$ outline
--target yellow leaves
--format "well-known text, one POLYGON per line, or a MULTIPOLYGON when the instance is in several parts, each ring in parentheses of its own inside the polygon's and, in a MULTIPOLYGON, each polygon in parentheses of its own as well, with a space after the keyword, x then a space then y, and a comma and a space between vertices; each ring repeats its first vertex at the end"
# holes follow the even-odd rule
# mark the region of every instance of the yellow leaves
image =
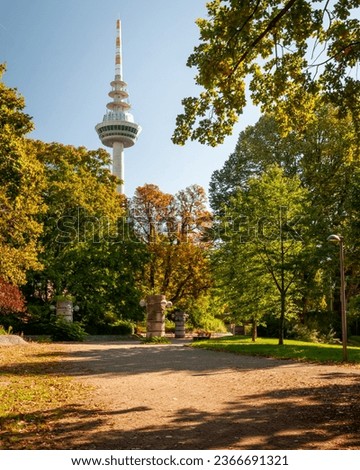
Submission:
POLYGON ((304 71, 304 61, 300 54, 287 54, 280 60, 274 60, 263 67, 256 65, 252 66, 253 79, 250 86, 254 103, 260 105, 263 113, 270 114, 274 116, 279 125, 282 136, 286 136, 290 131, 295 131, 300 137, 308 124, 314 121, 315 114, 318 102, 318 96, 316 88, 309 77, 304 71))
POLYGON ((316 107, 316 100, 314 96, 300 88, 289 86, 289 93, 291 99, 286 98, 277 101, 272 108, 268 109, 272 113, 279 125, 279 131, 284 138, 289 132, 294 130, 294 121, 296 124, 296 131, 300 139, 308 125, 309 126, 316 119, 315 115, 316 107))
POLYGON ((27 145, 25 134, 33 128, 31 120, 23 111, 25 103, 23 98, 18 95, 16 90, 7 87, 0 81, 0 214, 0 276, 14 284, 23 284, 26 279, 26 270, 31 269, 38 269, 42 267, 37 260, 38 249, 37 242, 43 228, 37 217, 45 210, 41 194, 44 188, 44 174, 42 166, 36 157, 32 148, 27 145))
POLYGON ((37 245, 38 239, 42 232, 42 225, 37 218, 39 214, 45 210, 40 194, 34 188, 38 179, 35 175, 32 178, 27 175, 27 170, 31 168, 31 163, 26 163, 25 153, 20 156, 20 179, 21 183, 16 192, 12 190, 12 182, 3 184, 0 190, 0 209, 1 213, 0 222, 0 276, 14 284, 23 284, 26 280, 26 271, 29 269, 40 269, 41 265, 37 260, 39 249, 37 245), (15 196, 11 197, 10 194, 15 192, 15 196))
POLYGON ((33 241, 20 248, 19 249, 8 244, 0 243, 0 277, 9 282, 16 285, 20 285, 26 283, 26 271, 31 269, 36 270, 41 270, 42 266, 37 257, 39 252, 38 248, 33 241))
POLYGON ((170 194, 162 193, 158 187, 152 184, 137 188, 136 192, 130 207, 136 235, 147 244, 148 251, 151 256, 145 271, 145 283, 147 291, 154 290, 167 295, 172 299, 180 299, 185 295, 192 295, 196 297, 198 291, 209 283, 208 278, 209 267, 207 258, 204 248, 209 246, 209 243, 203 241, 204 233, 211 224, 211 216, 206 207, 206 197, 204 189, 196 184, 178 192, 175 196, 170 194))
POLYGON ((124 215, 125 209, 120 199, 115 191, 116 183, 114 178, 106 168, 109 160, 108 153, 100 149, 96 151, 89 151, 83 147, 77 148, 60 144, 47 144, 40 142, 33 142, 36 152, 46 171, 46 195, 45 199, 49 205, 49 212, 58 216, 65 216, 67 210, 79 208, 86 211, 91 216, 108 218, 112 222, 124 215))

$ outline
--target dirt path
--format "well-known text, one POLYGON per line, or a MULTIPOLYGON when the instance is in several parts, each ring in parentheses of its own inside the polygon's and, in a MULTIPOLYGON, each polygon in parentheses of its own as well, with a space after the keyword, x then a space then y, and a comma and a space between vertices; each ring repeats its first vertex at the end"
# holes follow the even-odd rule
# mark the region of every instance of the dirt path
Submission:
POLYGON ((129 343, 73 344, 65 346, 63 369, 69 374, 94 387, 82 412, 83 422, 67 420, 60 434, 63 448, 71 449, 360 449, 360 369, 356 367, 317 365, 235 355, 189 348, 179 342, 168 345, 143 345, 133 342, 129 343))

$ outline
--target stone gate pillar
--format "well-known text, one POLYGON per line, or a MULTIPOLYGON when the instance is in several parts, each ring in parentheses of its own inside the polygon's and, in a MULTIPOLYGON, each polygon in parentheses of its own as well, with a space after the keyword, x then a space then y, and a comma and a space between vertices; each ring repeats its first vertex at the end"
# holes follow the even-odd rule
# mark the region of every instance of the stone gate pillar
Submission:
POLYGON ((58 300, 56 303, 56 313, 57 317, 63 318, 65 320, 69 322, 73 322, 73 302, 70 300, 58 300))
POLYGON ((179 310, 174 313, 173 317, 175 324, 175 338, 185 338, 186 335, 185 330, 185 325, 186 321, 189 316, 189 315, 184 312, 179 310))
POLYGON ((146 306, 147 320, 147 328, 146 337, 149 338, 156 336, 165 336, 165 312, 166 308, 172 306, 171 302, 166 301, 165 295, 159 295, 149 295, 146 299, 141 301, 140 305, 144 307, 146 306))
POLYGON ((146 300, 147 322, 147 328, 146 337, 149 338, 156 336, 165 336, 165 318, 166 300, 164 295, 149 295, 146 300))

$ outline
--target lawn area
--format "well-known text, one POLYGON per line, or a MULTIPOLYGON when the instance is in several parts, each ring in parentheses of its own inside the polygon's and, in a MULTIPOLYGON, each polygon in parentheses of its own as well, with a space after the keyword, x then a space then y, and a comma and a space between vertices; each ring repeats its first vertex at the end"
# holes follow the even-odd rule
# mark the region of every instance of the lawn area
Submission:
MULTIPOLYGON (((211 339, 204 341, 199 341, 192 343, 192 347, 208 349, 245 355, 262 356, 283 359, 291 359, 303 361, 318 362, 337 363, 342 362, 342 345, 302 342, 304 341, 285 340, 284 345, 278 346, 278 340, 273 338, 258 338, 256 342, 252 342, 250 337, 240 336, 227 336, 225 337, 211 339)), ((360 364, 360 347, 348 346, 348 356, 349 362, 360 364)))
POLYGON ((60 346, 31 343, 23 346, 6 346, 0 348, 0 449, 31 449, 36 448, 51 449, 53 445, 53 436, 64 417, 75 419, 78 412, 77 405, 79 399, 84 396, 88 389, 77 382, 61 373, 61 351, 60 346))

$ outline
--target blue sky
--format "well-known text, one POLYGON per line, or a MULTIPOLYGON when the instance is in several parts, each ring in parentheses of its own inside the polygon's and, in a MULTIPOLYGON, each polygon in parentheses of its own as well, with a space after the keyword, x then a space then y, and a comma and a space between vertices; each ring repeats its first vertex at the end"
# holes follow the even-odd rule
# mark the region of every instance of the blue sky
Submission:
POLYGON ((130 198, 137 187, 149 182, 158 185, 162 191, 174 193, 194 183, 199 184, 207 190, 212 172, 220 168, 234 149, 240 131, 257 121, 260 113, 249 105, 232 135, 223 145, 213 148, 191 141, 183 147, 173 145, 171 139, 177 114, 182 111, 181 99, 188 96, 196 96, 200 90, 194 83, 195 69, 186 68, 186 60, 198 43, 199 34, 195 19, 206 15, 205 0, 1 0, 0 29, 0 62, 6 62, 8 68, 3 81, 9 86, 16 87, 26 100, 26 112, 32 116, 36 129, 30 136, 48 142, 58 142, 95 149, 102 146, 94 128, 105 112, 110 83, 114 76, 116 18, 122 20, 123 76, 127 83, 134 119, 143 129, 136 145, 125 151, 125 193, 130 198))

